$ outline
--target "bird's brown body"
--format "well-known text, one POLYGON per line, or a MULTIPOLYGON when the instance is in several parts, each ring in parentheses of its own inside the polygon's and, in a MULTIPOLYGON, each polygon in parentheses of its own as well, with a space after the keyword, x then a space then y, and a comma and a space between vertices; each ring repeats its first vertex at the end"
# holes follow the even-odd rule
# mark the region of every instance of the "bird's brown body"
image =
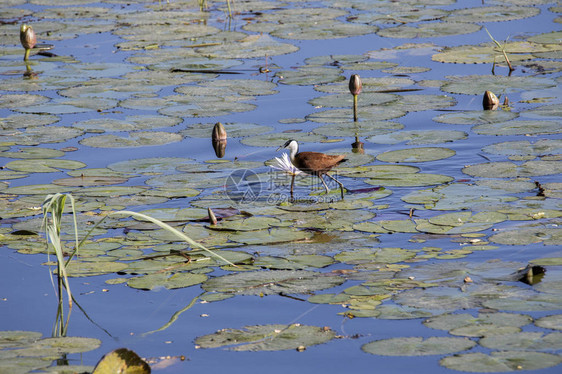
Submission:
POLYGON ((299 152, 293 161, 294 166, 305 173, 317 176, 320 176, 326 173, 339 164, 344 161, 345 155, 329 155, 317 152, 299 152))

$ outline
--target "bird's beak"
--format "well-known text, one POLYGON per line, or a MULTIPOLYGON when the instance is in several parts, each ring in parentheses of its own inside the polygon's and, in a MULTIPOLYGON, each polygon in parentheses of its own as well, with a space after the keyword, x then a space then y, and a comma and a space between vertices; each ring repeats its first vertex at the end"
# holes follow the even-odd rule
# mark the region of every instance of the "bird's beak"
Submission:
POLYGON ((283 149, 284 147, 285 146, 281 146, 275 151, 279 151, 283 149))

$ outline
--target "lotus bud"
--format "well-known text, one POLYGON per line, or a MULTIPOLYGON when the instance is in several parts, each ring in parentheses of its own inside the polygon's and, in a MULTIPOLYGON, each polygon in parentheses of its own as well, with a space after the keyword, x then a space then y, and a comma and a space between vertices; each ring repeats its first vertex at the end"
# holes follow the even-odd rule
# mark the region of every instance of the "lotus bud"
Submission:
POLYGON ((213 148, 217 157, 220 158, 224 157, 227 143, 227 140, 217 140, 213 139, 212 142, 213 148))
POLYGON ((212 135, 212 139, 213 141, 226 140, 227 138, 227 134, 225 129, 222 123, 221 122, 217 122, 214 127, 213 130, 212 135))
POLYGON ((499 100, 495 94, 490 91, 485 91, 483 99, 483 106, 484 110, 496 110, 499 105, 499 100))
POLYGON ((352 95, 358 95, 361 93, 362 89, 362 82, 359 75, 356 74, 352 74, 350 78, 349 85, 349 89, 352 95))
POLYGON ((37 41, 35 32, 33 31, 32 27, 26 24, 22 24, 20 28, 20 41, 25 50, 24 61, 28 60, 30 50, 35 46, 37 41))
POLYGON ((214 213, 209 206, 208 211, 209 221, 211 224, 212 225, 216 225, 218 221, 214 213))

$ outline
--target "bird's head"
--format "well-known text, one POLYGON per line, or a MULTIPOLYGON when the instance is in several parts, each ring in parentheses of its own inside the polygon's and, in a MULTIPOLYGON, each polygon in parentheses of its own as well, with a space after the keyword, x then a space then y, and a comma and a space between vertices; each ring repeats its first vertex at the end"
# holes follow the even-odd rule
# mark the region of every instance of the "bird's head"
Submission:
POLYGON ((276 150, 278 151, 284 149, 288 149, 293 150, 293 149, 297 150, 298 148, 298 144, 296 140, 292 139, 284 143, 285 144, 281 146, 276 150))

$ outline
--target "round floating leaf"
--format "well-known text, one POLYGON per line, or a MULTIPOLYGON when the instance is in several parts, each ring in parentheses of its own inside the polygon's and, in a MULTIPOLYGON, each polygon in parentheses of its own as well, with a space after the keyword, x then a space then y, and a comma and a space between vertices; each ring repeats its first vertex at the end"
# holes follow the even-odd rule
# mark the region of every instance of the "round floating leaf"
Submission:
POLYGON ((364 122, 358 122, 353 124, 345 123, 336 123, 318 127, 313 130, 313 133, 328 136, 338 137, 347 136, 364 136, 384 134, 401 129, 405 126, 396 122, 384 121, 366 121, 364 122))
POLYGON ((280 43, 267 34, 259 34, 254 35, 248 35, 242 40, 230 43, 226 43, 216 46, 205 47, 202 52, 206 55, 218 58, 244 59, 255 58, 262 58, 265 56, 276 56, 296 52, 299 48, 289 43, 280 43))
POLYGON ((0 157, 12 158, 23 159, 41 159, 54 158, 64 156, 65 153, 62 151, 54 149, 39 147, 27 147, 25 148, 20 148, 15 151, 6 151, 0 152, 0 157))
POLYGON ((103 356, 101 360, 96 365, 92 373, 93 374, 115 373, 119 372, 135 374, 149 374, 151 371, 150 366, 144 361, 133 351, 123 348, 119 348, 103 356))
POLYGON ((201 287, 208 292, 214 292, 233 293, 241 295, 269 295, 282 293, 285 294, 301 294, 334 287, 344 283, 344 279, 332 274, 327 274, 310 271, 300 270, 293 271, 289 270, 277 270, 273 271, 258 271, 237 273, 209 279, 201 287))
POLYGON ((504 351, 513 351, 517 350, 528 351, 558 351, 562 349, 562 333, 558 332, 554 332, 549 334, 544 334, 541 332, 518 332, 520 333, 493 335, 484 337, 478 341, 479 345, 487 348, 504 351))
POLYGON ((123 263, 115 262, 84 262, 72 261, 67 265, 66 269, 68 276, 75 277, 83 277, 100 275, 104 274, 115 273, 123 270, 127 268, 127 264, 123 263))
POLYGON ((456 152, 448 148, 430 147, 425 147, 423 148, 418 148, 404 149, 392 151, 388 151, 380 154, 376 158, 380 161, 387 162, 424 162, 440 160, 454 156, 456 152))
POLYGON ((396 144, 404 142, 409 145, 439 144, 440 143, 451 142, 467 138, 467 134, 463 131, 449 130, 414 130, 412 131, 400 131, 387 134, 368 137, 366 140, 373 143, 382 144, 396 144))
POLYGON ((481 95, 487 90, 494 92, 501 92, 505 94, 522 91, 545 89, 557 85, 553 80, 546 78, 541 78, 526 76, 511 76, 513 77, 494 75, 470 75, 468 76, 448 76, 449 82, 444 84, 441 88, 442 91, 460 94, 477 95, 481 95))
POLYGON ((154 274, 150 274, 138 277, 130 278, 127 282, 128 287, 146 290, 151 290, 160 287, 164 287, 167 289, 173 289, 189 287, 198 284, 202 283, 207 280, 207 276, 204 274, 196 274, 188 272, 184 272, 172 274, 159 272, 154 274))
POLYGON ((380 37, 401 38, 406 38, 410 39, 415 38, 431 38, 455 35, 468 34, 473 33, 481 29, 480 25, 468 23, 450 22, 432 22, 430 23, 422 23, 416 27, 401 25, 396 27, 386 28, 379 31, 377 33, 380 37))
POLYGON ((415 186, 420 186, 437 185, 451 182, 454 178, 448 176, 437 174, 418 173, 414 174, 410 173, 403 173, 405 174, 386 175, 382 175, 376 178, 372 178, 365 181, 366 183, 378 186, 396 186, 400 187, 415 186))
POLYGON ((459 112, 445 113, 433 118, 433 121, 441 123, 464 125, 488 125, 493 123, 504 122, 517 118, 519 114, 515 112, 509 111, 477 110, 479 111, 463 111, 459 112))
POLYGON ((478 125, 473 127, 472 130, 477 133, 483 135, 531 135, 554 134, 562 132, 562 127, 559 121, 522 120, 518 121, 512 121, 478 125))
MULTIPOLYGON (((256 135, 271 131, 273 128, 268 126, 264 126, 250 123, 222 123, 225 129, 229 138, 235 138, 256 135)), ((180 132, 182 135, 195 138, 210 138, 214 124, 208 123, 205 124, 201 123, 199 124, 192 124, 187 129, 180 132)))
POLYGON ((51 115, 24 114, 23 114, 14 114, 7 117, 0 118, 0 129, 5 130, 20 128, 26 128, 49 125, 59 121, 61 119, 57 116, 51 115))
POLYGON ((425 326, 435 329, 445 330, 447 331, 467 326, 489 326, 491 325, 501 327, 522 327, 532 322, 532 318, 527 315, 508 313, 480 313, 476 316, 465 313, 444 314, 432 317, 423 322, 425 326))
POLYGON ((310 133, 300 132, 296 132, 294 133, 273 133, 253 136, 242 139, 241 142, 246 145, 263 147, 264 146, 278 147, 284 144, 288 139, 294 139, 301 143, 308 142, 320 142, 326 139, 324 136, 310 133))
POLYGON ((485 6, 462 9, 458 9, 452 10, 448 16, 443 19, 447 21, 460 22, 495 22, 516 20, 535 16, 540 13, 540 9, 535 7, 519 6, 511 4, 509 7, 501 6, 485 6))
POLYGON ((386 264, 402 262, 415 257, 415 252, 400 248, 361 248, 350 251, 344 251, 336 254, 334 258, 338 261, 353 264, 365 262, 388 263, 386 264))
POLYGON ((186 164, 193 164, 193 159, 187 158, 172 157, 164 158, 157 157, 155 158, 146 158, 127 160, 114 163, 108 165, 108 168, 115 171, 127 173, 139 173, 143 174, 166 173, 175 172, 176 168, 186 164))
POLYGON ((35 127, 27 128, 21 131, 19 130, 10 131, 9 134, 5 134, 0 140, 0 145, 37 145, 49 143, 60 143, 82 135, 84 131, 75 128, 62 126, 37 126, 35 127))
POLYGON ((533 155, 537 156, 541 155, 562 153, 562 139, 541 139, 532 143, 528 141, 512 141, 493 144, 483 148, 483 151, 493 154, 506 155, 533 155))
POLYGON ((562 314, 554 314, 556 315, 552 315, 540 318, 535 321, 535 324, 540 327, 551 329, 553 329, 562 330, 562 314))
POLYGON ((38 332, 28 331, 0 331, 0 349, 11 348, 22 346, 26 346, 40 339, 42 334, 38 332))
POLYGON ((34 94, 3 94, 0 98, 0 108, 5 108, 12 109, 18 107, 24 107, 36 105, 44 103, 50 100, 48 97, 40 95, 34 94))
MULTIPOLYGON (((449 63, 486 63, 503 62, 505 59, 501 50, 494 43, 490 42, 478 45, 467 45, 451 47, 446 47, 440 52, 432 56, 433 61, 449 63)), ((510 42, 502 43, 502 46, 509 57, 510 62, 521 62, 527 60, 533 59, 532 53, 552 50, 541 44, 523 41, 521 42, 510 42)))
POLYGON ((227 347, 231 350, 238 351, 276 351, 294 349, 301 347, 307 347, 324 343, 333 339, 336 335, 334 331, 328 328, 324 328, 295 324, 290 325, 266 325, 246 326, 242 329, 223 329, 213 334, 198 337, 194 342, 202 348, 208 348, 227 347))
POLYGON ((96 349, 101 345, 101 341, 95 338, 77 337, 58 337, 56 338, 47 338, 38 340, 31 345, 25 348, 19 349, 16 352, 21 356, 44 356, 42 357, 56 356, 67 353, 80 353, 90 351, 96 349))
POLYGON ((129 137, 123 137, 115 135, 99 135, 83 139, 79 142, 83 145, 98 148, 117 148, 138 147, 167 144, 181 141, 183 137, 179 134, 166 132, 132 132, 129 137))
POLYGON ((174 126, 181 122, 180 118, 164 116, 140 116, 129 116, 122 120, 108 118, 92 119, 75 123, 74 122, 73 126, 88 132, 121 131, 148 130, 158 128, 174 126))
POLYGON ((557 226, 536 225, 532 224, 530 225, 519 226, 517 229, 503 231, 491 236, 489 240, 495 243, 510 245, 528 245, 536 243, 541 243, 553 245, 562 245, 562 230, 557 226))
POLYGON ((491 162, 467 166, 462 169, 463 173, 476 177, 492 178, 520 177, 524 177, 548 175, 554 175, 562 172, 562 163, 555 161, 529 161, 520 165, 510 162, 491 162))
POLYGON ((440 355, 458 352, 470 349, 477 343, 467 338, 439 337, 432 337, 425 339, 421 337, 411 337, 407 338, 398 338, 379 340, 368 343, 362 346, 362 351, 376 355, 391 356, 417 356, 440 355))
POLYGON ((562 360, 562 356, 538 352, 503 351, 501 352, 492 352, 488 355, 483 353, 472 353, 449 356, 440 360, 440 364, 445 367, 454 370, 476 372, 507 372, 523 370, 538 370, 558 365, 562 360))
POLYGON ((41 173, 59 172, 63 169, 67 169, 74 170, 79 169, 87 165, 78 161, 54 159, 31 159, 27 160, 17 160, 9 162, 4 166, 12 170, 24 172, 43 172, 41 173))
POLYGON ((58 179, 51 182, 56 185, 77 187, 88 186, 101 186, 106 185, 121 184, 127 182, 128 178, 119 177, 115 176, 106 176, 108 177, 100 176, 78 176, 78 177, 58 179))
POLYGON ((277 226, 281 223, 280 219, 272 217, 255 216, 241 219, 222 221, 216 225, 208 226, 214 230, 239 231, 251 231, 267 229, 273 226, 277 226))

